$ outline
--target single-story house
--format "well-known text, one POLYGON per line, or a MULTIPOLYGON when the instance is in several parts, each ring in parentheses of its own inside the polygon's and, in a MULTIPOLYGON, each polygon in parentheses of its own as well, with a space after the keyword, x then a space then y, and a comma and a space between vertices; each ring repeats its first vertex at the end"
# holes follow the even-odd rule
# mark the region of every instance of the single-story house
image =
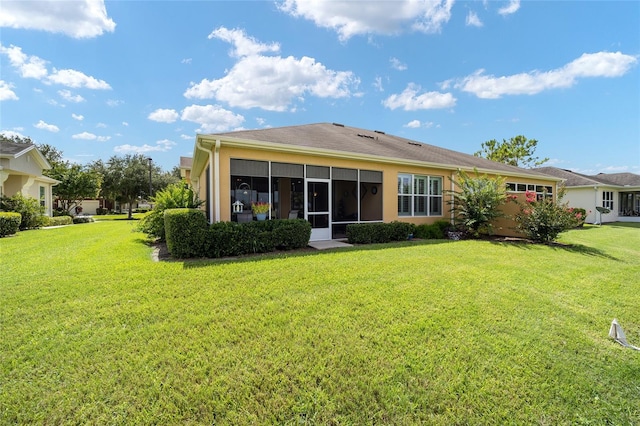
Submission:
POLYGON ((44 208, 46 216, 52 216, 52 210, 53 202, 52 189, 59 181, 42 175, 43 170, 51 170, 51 165, 39 151, 34 144, 26 144, 0 140, 0 196, 6 196, 10 197, 18 193, 37 199, 44 208))
MULTIPOLYGON (((347 225, 352 223, 404 221, 418 224, 451 219, 450 196, 445 190, 455 188, 453 180, 458 169, 506 178, 510 191, 517 193, 532 191, 554 195, 560 179, 533 171, 504 164, 388 134, 380 130, 366 130, 335 123, 319 123, 305 125, 197 135, 189 175, 192 184, 201 199, 206 201, 204 208, 209 222, 253 220, 251 203, 270 203, 268 218, 304 218, 312 224, 311 240, 325 240, 345 238, 347 225)), ((513 223, 505 220, 498 232, 504 235, 514 235, 513 223)))
POLYGON ((595 175, 586 175, 567 170, 554 167, 543 167, 534 169, 541 173, 563 179, 566 191, 564 199, 571 207, 578 207, 586 209, 588 213, 586 223, 625 222, 640 222, 640 175, 631 173, 602 173, 595 175), (605 210, 598 211, 599 206, 605 210), (600 213, 608 210, 610 213, 600 213))

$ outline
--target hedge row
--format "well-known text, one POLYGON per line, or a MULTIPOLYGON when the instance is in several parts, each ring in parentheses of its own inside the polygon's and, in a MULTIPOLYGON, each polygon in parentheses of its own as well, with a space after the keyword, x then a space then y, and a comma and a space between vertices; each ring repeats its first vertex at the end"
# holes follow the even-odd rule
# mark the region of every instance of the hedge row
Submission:
POLYGON ((220 222, 209 225, 202 211, 197 209, 169 209, 164 212, 166 242, 169 253, 174 257, 179 258, 201 257, 216 258, 255 253, 264 253, 278 250, 288 250, 307 247, 311 233, 311 225, 303 219, 290 219, 262 221, 246 223, 226 222, 220 222))
POLYGON ((12 212, 0 212, 0 237, 4 237, 8 235, 12 235, 18 232, 21 223, 22 217, 20 213, 12 212))
POLYGON ((414 233, 415 225, 410 223, 395 221, 390 223, 365 223, 351 224, 347 225, 346 232, 348 242, 352 244, 361 244, 384 243, 395 241, 401 241, 406 240, 414 233))
POLYGON ((56 216, 48 218, 48 221, 47 226, 56 226, 69 225, 73 224, 73 218, 70 216, 56 216))

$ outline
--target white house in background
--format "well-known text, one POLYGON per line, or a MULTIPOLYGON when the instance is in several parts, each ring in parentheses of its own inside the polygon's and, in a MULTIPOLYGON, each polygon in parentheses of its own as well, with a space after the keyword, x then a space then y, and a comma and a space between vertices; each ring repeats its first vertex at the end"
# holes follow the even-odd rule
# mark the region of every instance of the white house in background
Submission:
POLYGON ((43 170, 52 169, 46 158, 38 150, 35 145, 10 142, 2 140, 0 144, 0 196, 6 196, 10 197, 18 193, 37 199, 44 208, 46 216, 52 216, 52 206, 53 202, 52 189, 59 181, 42 175, 43 170))
POLYGON ((564 201, 567 201, 570 207, 578 207, 586 209, 588 213, 586 223, 623 222, 640 222, 640 175, 629 173, 618 173, 608 174, 602 173, 595 175, 585 175, 563 169, 552 167, 542 167, 534 170, 545 174, 563 179, 566 190, 564 201), (610 211, 606 214, 597 212, 597 207, 602 207, 610 211))

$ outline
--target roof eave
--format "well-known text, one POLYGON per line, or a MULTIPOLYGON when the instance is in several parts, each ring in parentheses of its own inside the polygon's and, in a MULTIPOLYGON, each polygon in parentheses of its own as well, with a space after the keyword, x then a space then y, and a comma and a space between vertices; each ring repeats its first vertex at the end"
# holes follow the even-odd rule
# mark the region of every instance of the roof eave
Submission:
MULTIPOLYGON (((445 170, 452 170, 477 171, 481 173, 504 175, 505 171, 486 168, 463 166, 452 164, 435 163, 419 160, 411 160, 399 158, 379 156, 318 148, 247 139, 216 135, 202 135, 198 134, 196 138, 196 145, 199 143, 210 150, 215 146, 217 140, 220 140, 221 144, 226 146, 267 151, 274 151, 295 154, 311 154, 331 158, 344 158, 347 153, 350 159, 398 165, 426 167, 445 170)), ((559 178, 536 173, 516 172, 508 172, 509 176, 528 178, 534 177, 543 180, 555 182, 563 181, 559 178)), ((192 171, 197 177, 201 172, 207 162, 203 160, 197 162, 196 157, 199 150, 196 146, 194 152, 192 171)))

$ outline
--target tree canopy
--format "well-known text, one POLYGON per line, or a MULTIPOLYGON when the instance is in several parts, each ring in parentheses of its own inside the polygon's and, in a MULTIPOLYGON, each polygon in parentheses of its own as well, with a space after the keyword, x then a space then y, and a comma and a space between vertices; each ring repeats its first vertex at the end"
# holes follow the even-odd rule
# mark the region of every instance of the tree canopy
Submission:
POLYGON ((522 135, 518 135, 507 140, 503 139, 501 143, 493 139, 482 143, 482 149, 473 154, 478 157, 483 157, 498 162, 520 167, 535 167, 541 165, 550 159, 546 158, 541 159, 533 155, 537 147, 538 141, 534 139, 528 139, 522 135))

